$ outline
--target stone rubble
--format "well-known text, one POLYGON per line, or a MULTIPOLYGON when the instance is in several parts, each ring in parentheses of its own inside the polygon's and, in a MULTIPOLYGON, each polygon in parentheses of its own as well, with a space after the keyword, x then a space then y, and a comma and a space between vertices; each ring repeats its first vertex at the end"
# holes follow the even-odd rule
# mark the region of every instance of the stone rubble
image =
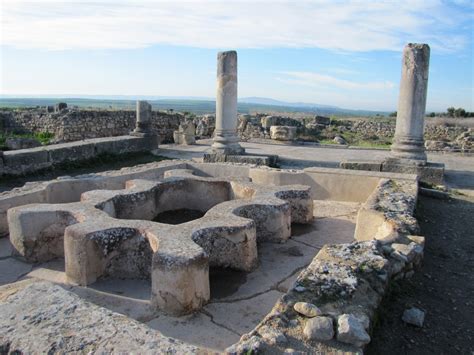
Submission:
POLYGON ((322 314, 321 310, 313 304, 304 302, 296 302, 294 306, 294 310, 299 313, 305 316, 310 318, 318 316, 322 314))
POLYGON ((337 339, 342 342, 352 344, 358 347, 362 347, 370 342, 370 337, 366 331, 364 327, 360 322, 354 315, 350 314, 344 314, 339 316, 338 320, 337 339))
POLYGON ((333 321, 331 317, 317 316, 317 317, 309 319, 306 322, 303 332, 307 340, 325 341, 330 340, 334 337, 334 330, 333 321))
POLYGON ((425 312, 415 307, 411 307, 413 308, 407 309, 405 310, 403 314, 402 319, 405 323, 413 325, 419 327, 423 327, 425 315, 425 312))

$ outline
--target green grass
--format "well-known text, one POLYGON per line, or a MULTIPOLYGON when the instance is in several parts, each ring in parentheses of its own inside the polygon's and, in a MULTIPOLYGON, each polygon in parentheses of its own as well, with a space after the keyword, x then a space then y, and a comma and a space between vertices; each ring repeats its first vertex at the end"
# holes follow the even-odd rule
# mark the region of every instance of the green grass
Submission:
POLYGON ((90 159, 78 161, 69 161, 58 164, 52 167, 33 172, 22 176, 4 175, 0 178, 1 191, 20 186, 29 181, 41 181, 53 179, 60 176, 71 175, 71 176, 84 174, 95 173, 110 170, 116 170, 124 167, 128 167, 153 162, 158 162, 169 158, 154 155, 148 152, 134 152, 136 153, 114 154, 102 154, 90 159))
POLYGON ((22 134, 14 133, 10 133, 0 132, 0 150, 9 150, 6 146, 6 140, 9 138, 31 138, 36 140, 43 145, 48 145, 50 142, 54 137, 54 133, 47 132, 29 133, 20 133, 22 134))

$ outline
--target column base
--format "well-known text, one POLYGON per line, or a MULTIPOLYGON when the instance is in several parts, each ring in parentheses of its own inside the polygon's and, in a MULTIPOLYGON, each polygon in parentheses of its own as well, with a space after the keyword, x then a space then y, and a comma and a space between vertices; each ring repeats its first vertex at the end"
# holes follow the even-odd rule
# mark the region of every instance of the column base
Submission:
POLYGON ((391 154, 394 159, 399 159, 404 161, 409 164, 411 164, 417 161, 420 163, 414 165, 421 165, 426 164, 427 160, 424 144, 424 140, 415 138, 407 137, 395 137, 394 141, 391 147, 391 154))

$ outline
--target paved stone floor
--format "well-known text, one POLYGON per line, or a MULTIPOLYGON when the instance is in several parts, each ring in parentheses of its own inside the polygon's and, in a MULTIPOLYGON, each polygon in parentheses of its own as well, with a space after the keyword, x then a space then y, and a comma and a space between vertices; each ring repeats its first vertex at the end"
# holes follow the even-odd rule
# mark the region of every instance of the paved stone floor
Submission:
MULTIPOLYGON (((389 156, 389 150, 371 149, 355 149, 339 147, 320 147, 313 145, 292 145, 277 143, 270 141, 264 143, 246 142, 241 143, 248 154, 278 154, 281 168, 303 168, 312 166, 329 167, 338 167, 340 162, 344 160, 379 160, 389 156)), ((446 183, 450 188, 454 188, 460 190, 465 193, 474 195, 474 156, 464 156, 460 154, 450 153, 428 153, 428 161, 439 163, 444 163, 446 167, 445 179, 446 183)), ((212 141, 208 139, 198 141, 196 145, 188 146, 182 146, 173 144, 161 145, 157 153, 166 157, 184 159, 201 158, 204 151, 209 149, 212 141)))
MULTIPOLYGON (((263 243, 259 247, 259 266, 254 272, 248 273, 233 272, 228 270, 211 270, 211 302, 201 311, 190 316, 176 318, 149 310, 150 283, 146 280, 129 280, 103 279, 87 288, 70 286, 65 287, 91 302, 129 316, 142 322, 166 335, 207 348, 221 350, 238 341, 241 335, 253 329, 271 309, 279 297, 291 287, 300 271, 311 262, 313 258, 324 244, 350 242, 353 238, 355 227, 355 220, 361 204, 329 201, 315 201, 314 213, 315 219, 311 225, 292 225, 292 238, 284 244, 263 243)), ((39 265, 27 264, 17 258, 11 256, 11 247, 7 238, 0 238, 0 268, 7 271, 0 273, 0 286, 24 279, 38 280, 43 279, 65 284, 64 260, 57 260, 39 265)))

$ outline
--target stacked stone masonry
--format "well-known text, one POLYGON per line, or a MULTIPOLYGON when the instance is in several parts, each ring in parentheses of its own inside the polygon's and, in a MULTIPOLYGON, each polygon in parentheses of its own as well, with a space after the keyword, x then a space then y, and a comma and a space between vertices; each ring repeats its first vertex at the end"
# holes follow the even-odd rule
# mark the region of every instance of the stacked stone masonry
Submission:
MULTIPOLYGON (((0 128, 6 131, 13 132, 45 132, 54 133, 56 141, 65 142, 94 138, 128 135, 132 131, 135 129, 136 121, 136 111, 116 110, 88 110, 66 109, 59 112, 48 113, 47 111, 40 109, 12 112, 9 111, 5 112, 0 111, 0 128)), ((159 135, 162 142, 169 143, 173 141, 173 131, 177 130, 181 121, 184 121, 184 115, 176 113, 171 114, 159 111, 152 111, 151 124, 151 128, 152 132, 159 135)))

